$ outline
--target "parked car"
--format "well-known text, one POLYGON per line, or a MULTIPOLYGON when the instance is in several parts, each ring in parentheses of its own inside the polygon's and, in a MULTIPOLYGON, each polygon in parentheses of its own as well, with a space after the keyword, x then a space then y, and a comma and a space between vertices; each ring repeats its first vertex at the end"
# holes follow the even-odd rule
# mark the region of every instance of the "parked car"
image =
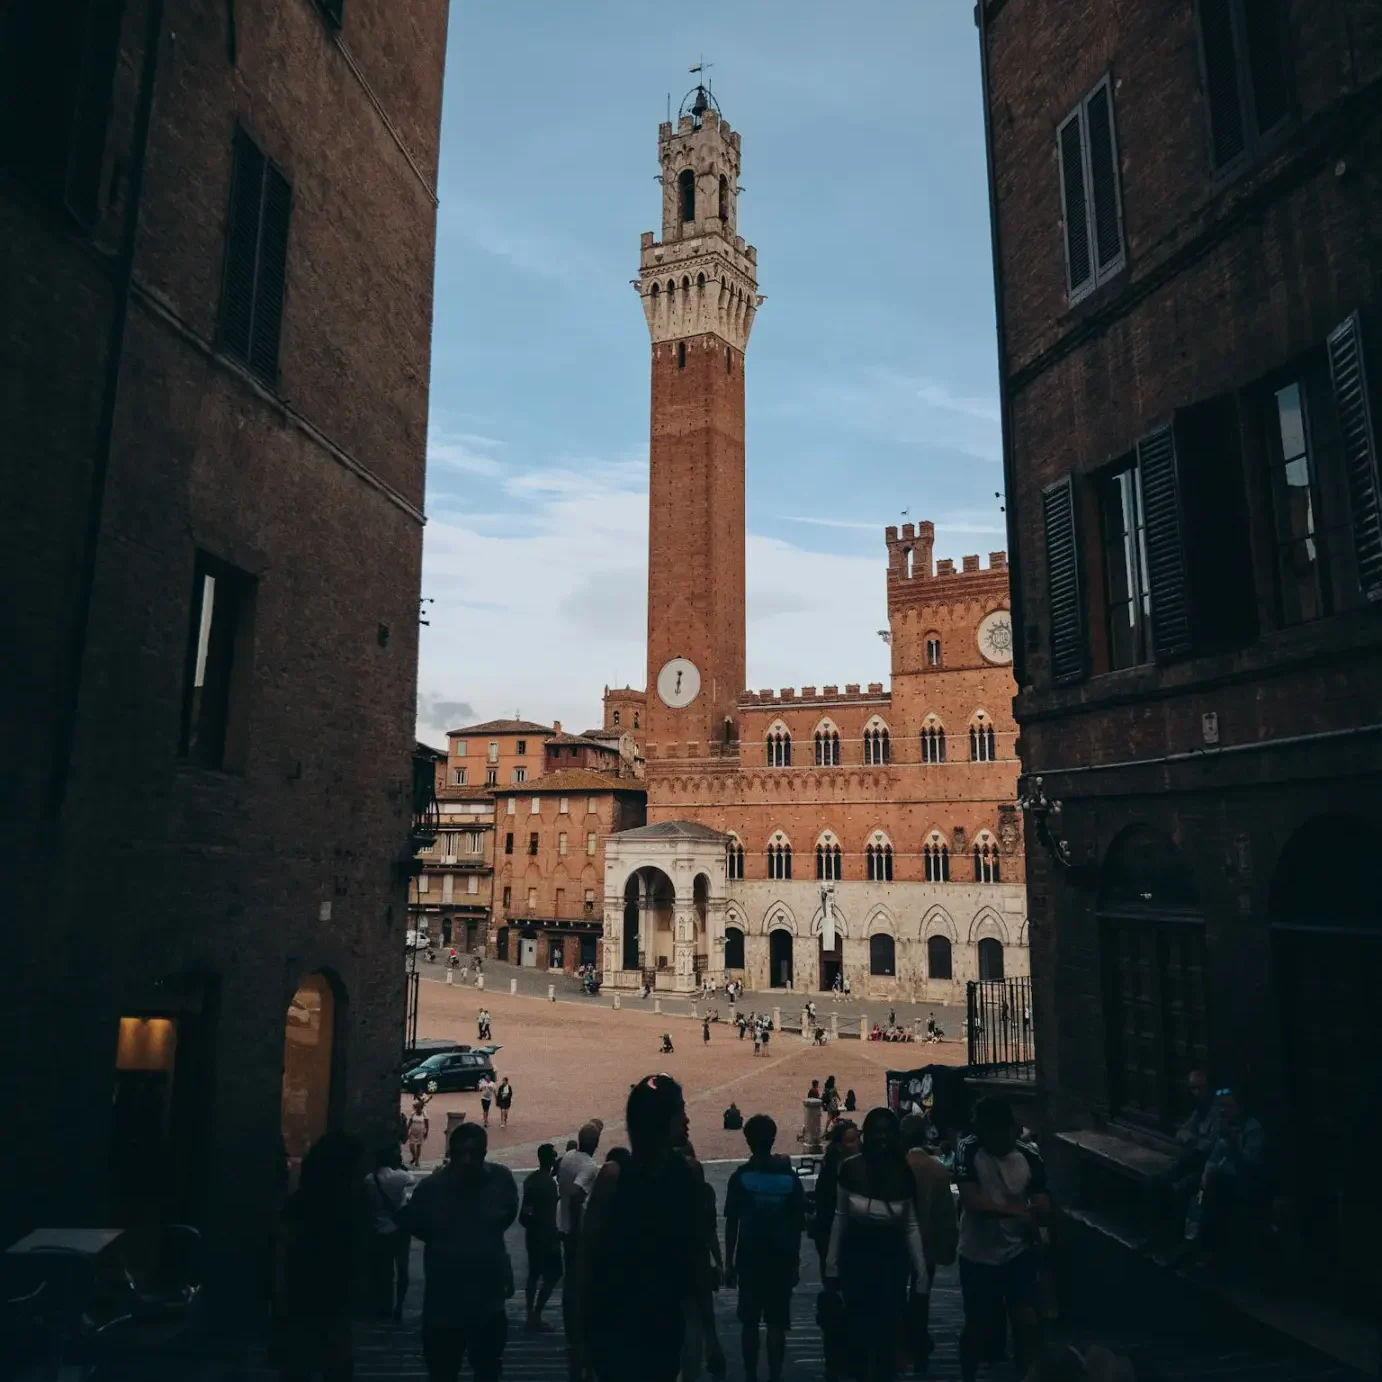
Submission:
POLYGON ((487 1074, 492 1078, 495 1072, 490 1054, 478 1051, 446 1052, 434 1054, 404 1075, 402 1085, 406 1092, 432 1094, 476 1089, 481 1079, 487 1074))
POLYGON ((402 1068, 405 1073, 415 1068, 429 1058, 435 1055, 454 1052, 468 1052, 473 1048, 468 1044, 437 1038, 420 1038, 413 1047, 405 1049, 402 1068))
POLYGON ((405 949, 422 949, 434 943, 427 930, 410 930, 405 933, 405 949))

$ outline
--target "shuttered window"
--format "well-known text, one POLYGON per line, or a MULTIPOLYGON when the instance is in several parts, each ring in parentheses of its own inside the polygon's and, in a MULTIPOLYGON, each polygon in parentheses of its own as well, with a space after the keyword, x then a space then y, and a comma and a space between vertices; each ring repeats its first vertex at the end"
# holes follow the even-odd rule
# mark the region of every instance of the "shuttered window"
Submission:
POLYGON ((1042 498, 1045 531, 1052 670, 1054 681, 1058 684, 1080 679, 1085 673, 1085 637, 1080 585, 1072 479, 1067 477, 1044 490, 1042 498))
POLYGON ((1371 600, 1382 600, 1382 513, 1379 509, 1379 466, 1369 384, 1365 367, 1362 321, 1357 312, 1331 332, 1326 342, 1348 489, 1358 580, 1363 593, 1371 600))
POLYGON ((1232 174, 1256 157, 1264 141, 1287 123, 1291 108, 1287 55, 1287 21, 1284 0, 1199 0, 1201 58, 1209 126, 1211 164, 1218 174, 1232 174))
POLYGON ((1169 426, 1152 433, 1139 442, 1137 452, 1143 510, 1147 573, 1150 594, 1152 645, 1158 662, 1185 655, 1191 648, 1190 608, 1181 515, 1174 434, 1169 426))
POLYGON ((1065 231, 1068 291, 1073 302, 1120 271, 1125 265, 1117 148, 1111 83, 1106 76, 1058 128, 1058 145, 1065 231))
POLYGON ((292 190, 284 177, 241 128, 236 130, 231 195, 217 343, 225 352, 243 361, 257 376, 272 384, 277 378, 286 271, 286 259, 292 190))

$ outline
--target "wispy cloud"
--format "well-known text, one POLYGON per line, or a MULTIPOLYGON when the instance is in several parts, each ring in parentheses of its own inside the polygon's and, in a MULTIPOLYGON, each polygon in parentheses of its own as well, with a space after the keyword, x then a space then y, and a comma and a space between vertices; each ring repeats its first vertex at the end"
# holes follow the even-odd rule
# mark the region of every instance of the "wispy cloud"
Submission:
POLYGON ((499 460, 470 441, 459 438, 429 440, 427 451, 429 470, 449 471, 467 475, 493 478, 502 475, 504 468, 499 460))
POLYGON ((781 521, 828 528, 880 532, 885 525, 861 520, 849 520, 797 515, 780 515, 781 521))

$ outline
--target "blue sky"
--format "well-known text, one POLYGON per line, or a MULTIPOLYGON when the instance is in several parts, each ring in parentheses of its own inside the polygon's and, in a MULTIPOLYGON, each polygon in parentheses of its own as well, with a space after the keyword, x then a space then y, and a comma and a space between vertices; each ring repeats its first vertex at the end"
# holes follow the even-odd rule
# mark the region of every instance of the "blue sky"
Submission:
POLYGON ((743 137, 739 231, 757 247, 761 293, 747 364, 748 668, 751 687, 886 680, 883 527, 910 513, 937 522, 937 555, 958 557, 1004 546, 991 274, 977 43, 969 0, 705 0, 680 7, 641 0, 463 0, 452 7, 442 137, 424 581, 430 627, 422 629, 418 732, 432 741, 464 720, 514 714, 582 729, 598 723, 602 686, 644 680, 648 336, 634 289, 640 231, 658 228, 657 125, 696 81, 687 71, 703 52, 724 116, 743 137))

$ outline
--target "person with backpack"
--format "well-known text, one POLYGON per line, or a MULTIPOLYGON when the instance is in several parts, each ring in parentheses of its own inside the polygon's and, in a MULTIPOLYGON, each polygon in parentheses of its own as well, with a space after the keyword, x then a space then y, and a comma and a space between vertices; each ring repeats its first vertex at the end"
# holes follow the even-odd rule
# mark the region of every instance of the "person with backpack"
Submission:
POLYGON ((364 1191, 371 1217, 369 1276, 371 1302, 377 1315, 399 1323, 409 1282, 410 1235, 400 1227, 399 1219, 412 1188, 412 1178, 403 1168, 399 1146, 391 1145, 376 1152, 374 1170, 364 1178, 364 1191))
POLYGON ((635 1084, 627 1100, 625 1122, 631 1151, 626 1165, 607 1160, 596 1179, 585 1221, 586 1301, 583 1308, 600 1382, 675 1382, 681 1365, 684 1327, 683 1300, 691 1302, 703 1327, 708 1367, 712 1377, 724 1377, 725 1361, 715 1331, 703 1195, 696 1170, 675 1148, 686 1140, 688 1122, 682 1088, 670 1075, 656 1073, 635 1084))
POLYGON ((726 1193, 725 1214, 726 1285, 738 1285, 738 1315, 742 1328, 742 1351, 746 1380, 757 1382, 760 1320, 767 1328, 767 1373, 769 1382, 779 1382, 782 1376, 792 1291, 799 1279, 800 1242, 805 1222, 805 1194, 788 1156, 772 1154, 777 1128, 771 1116, 757 1113, 745 1123, 744 1134, 751 1158, 731 1175, 726 1193))
MULTIPOLYGON (((920 1113, 911 1113, 901 1120, 901 1134, 906 1160, 916 1182, 916 1209, 925 1257, 933 1279, 936 1268, 956 1262, 958 1242, 958 1221, 951 1189, 950 1170, 926 1150, 930 1130, 928 1117, 920 1113)), ((929 1333, 930 1279, 911 1295, 912 1308, 908 1317, 908 1337, 913 1358, 923 1366, 935 1347, 929 1333)))
POLYGON ((519 1221, 525 1232, 525 1253, 527 1261, 527 1275, 525 1295, 527 1309, 526 1328, 533 1332, 543 1330, 542 1312, 563 1274, 561 1240, 557 1230, 557 1213, 559 1193, 556 1177, 557 1153, 552 1143, 542 1143, 538 1149, 539 1168, 525 1177, 519 1221))

